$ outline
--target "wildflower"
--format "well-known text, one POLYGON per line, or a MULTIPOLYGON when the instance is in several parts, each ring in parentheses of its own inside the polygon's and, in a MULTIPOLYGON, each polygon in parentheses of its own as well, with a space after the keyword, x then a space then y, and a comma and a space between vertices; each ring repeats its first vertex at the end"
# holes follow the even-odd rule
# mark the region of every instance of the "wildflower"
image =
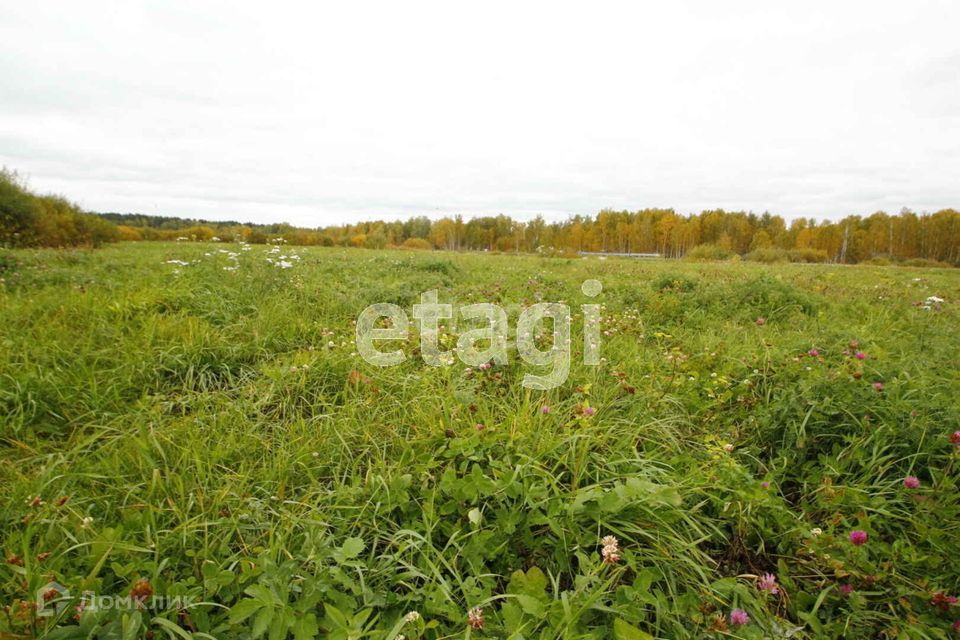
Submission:
POLYGON ((856 351, 854 354, 854 357, 859 360, 865 360, 867 356, 864 352, 860 351, 856 351))
POLYGON ((474 607, 468 611, 468 622, 469 626, 475 629, 482 629, 484 625, 484 619, 482 607, 474 607))
POLYGON ((23 566, 24 564, 23 558, 15 554, 11 554, 7 556, 6 561, 8 564, 16 566, 23 566))
POLYGON ((143 578, 135 582, 130 591, 130 597, 139 604, 141 604, 154 593, 153 588, 148 579, 143 578))
POLYGON ((931 600, 931 605, 936 607, 943 611, 947 611, 952 607, 957 605, 959 599, 955 596, 949 595, 941 591, 933 593, 931 600))
POLYGON ((41 506, 45 504, 45 503, 39 495, 27 501, 28 505, 32 508, 36 508, 41 506))
POLYGON ((416 611, 409 611, 404 617, 404 623, 411 623, 415 622, 421 618, 420 614, 416 611))
POLYGON ((811 534, 815 537, 821 536, 823 532, 821 528, 817 527, 811 529, 811 534))
POLYGON ((750 619, 748 614, 742 609, 736 608, 731 611, 730 616, 730 620, 731 624, 738 625, 745 625, 749 623, 750 619))
POLYGON ((871 386, 878 392, 882 392, 884 389, 884 384, 881 382, 876 382, 871 386))
POLYGON ((58 589, 54 588, 49 588, 41 593, 41 598, 45 604, 46 603, 59 597, 61 593, 58 589))
POLYGON ((850 542, 856 546, 860 546, 866 543, 868 539, 868 533, 862 530, 854 530, 850 532, 849 537, 850 542))
POLYGON ((820 353, 817 349, 811 349, 807 352, 810 357, 815 357, 813 358, 819 357, 820 353))
POLYGON ((474 428, 477 432, 481 432, 485 429, 485 425, 482 423, 476 423, 474 428))
POLYGON ((484 371, 488 370, 492 368, 492 363, 488 362, 486 362, 479 365, 477 369, 484 371))
POLYGON ((733 444, 729 443, 723 445, 723 450, 729 453, 734 451, 735 448, 733 444))
POLYGON ((55 503, 56 507, 61 507, 65 505, 69 500, 69 496, 64 495, 59 497, 55 503))
POLYGON ((613 546, 605 546, 601 551, 604 564, 616 564, 621 560, 621 556, 619 555, 617 547, 613 546))
POLYGON ((609 535, 601 539, 602 548, 601 553, 604 564, 616 564, 621 558, 619 552, 619 544, 616 537, 609 535))
POLYGON ((955 445, 959 447, 960 447, 960 431, 956 431, 951 434, 950 438, 950 442, 955 445))
POLYGON ((920 480, 915 476, 910 475, 903 479, 903 487, 910 489, 918 489, 921 485, 920 480))
POLYGON ((51 554, 50 552, 42 552, 36 556, 36 559, 38 563, 42 563, 43 562, 49 558, 51 554))
POLYGON ((779 589, 777 585, 775 575, 769 573, 765 573, 758 578, 757 585, 760 590, 767 591, 770 593, 775 595, 779 593, 779 589))
POLYGON ((758 317, 754 323, 758 326, 764 326, 766 322, 765 318, 761 317, 758 317))
POLYGON ((587 417, 591 417, 592 416, 596 413, 596 409, 592 407, 588 406, 584 406, 582 410, 582 414, 587 417))
POLYGON ((854 590, 851 584, 844 584, 840 586, 840 590, 842 594, 846 596, 847 595, 851 594, 854 590))
POLYGON ((710 628, 713 631, 724 633, 728 631, 728 627, 725 616, 721 613, 717 613, 711 621, 710 628))
POLYGON ((770 485, 770 483, 766 481, 764 481, 760 483, 761 488, 766 489, 768 489, 770 485))
POLYGON ((960 620, 956 620, 958 621, 955 621, 952 627, 954 631, 960 633, 960 620))
POLYGON ((546 415, 550 413, 551 409, 549 405, 544 405, 541 409, 541 414, 546 415))
POLYGON ((81 524, 81 528, 88 528, 94 522, 94 518, 92 517, 88 516, 83 518, 81 524))

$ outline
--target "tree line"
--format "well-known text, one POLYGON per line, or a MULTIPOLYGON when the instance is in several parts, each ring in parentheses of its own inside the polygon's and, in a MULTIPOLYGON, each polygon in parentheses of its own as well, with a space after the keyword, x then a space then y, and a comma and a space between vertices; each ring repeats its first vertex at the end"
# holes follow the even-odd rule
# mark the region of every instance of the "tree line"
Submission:
POLYGON ((287 243, 301 245, 488 251, 562 255, 580 252, 655 253, 670 258, 725 259, 740 256, 763 261, 783 260, 839 263, 928 261, 960 266, 960 212, 950 208, 931 213, 918 213, 905 209, 894 215, 879 211, 868 216, 851 215, 839 220, 794 219, 788 224, 781 216, 720 209, 685 215, 671 209, 603 210, 593 216, 578 215, 553 223, 539 217, 522 222, 505 215, 475 217, 449 216, 435 220, 422 215, 402 221, 374 221, 309 229, 285 224, 266 225, 120 213, 89 214, 60 196, 40 196, 29 191, 12 171, 2 170, 0 174, 0 246, 63 246, 94 245, 114 241, 183 240, 195 241, 240 240, 251 243, 266 243, 281 238, 287 243))
POLYGON ((37 246, 60 247, 85 245, 94 246, 119 239, 115 225, 99 216, 82 211, 77 205, 60 196, 35 194, 28 190, 15 172, 2 168, 0 172, 0 246, 15 247, 33 247, 37 246))

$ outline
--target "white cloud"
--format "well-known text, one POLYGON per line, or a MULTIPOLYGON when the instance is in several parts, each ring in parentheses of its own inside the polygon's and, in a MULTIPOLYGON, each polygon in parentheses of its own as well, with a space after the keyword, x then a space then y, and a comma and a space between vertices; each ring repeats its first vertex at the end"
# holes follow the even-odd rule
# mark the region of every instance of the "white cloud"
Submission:
POLYGON ((566 216, 611 207, 673 206, 683 211, 721 207, 821 217, 912 207, 922 211, 960 204, 960 86, 958 79, 960 4, 945 2, 806 3, 792 7, 770 2, 593 3, 321 3, 298 6, 236 3, 29 3, 0 1, 0 162, 27 174, 36 190, 61 192, 91 209, 321 225, 365 218, 454 213, 566 216))

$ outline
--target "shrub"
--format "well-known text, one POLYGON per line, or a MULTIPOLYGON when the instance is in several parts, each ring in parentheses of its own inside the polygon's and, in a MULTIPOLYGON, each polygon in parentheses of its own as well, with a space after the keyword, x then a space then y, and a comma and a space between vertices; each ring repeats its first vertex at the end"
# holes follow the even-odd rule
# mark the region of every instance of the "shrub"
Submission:
POLYGON ((459 268, 449 260, 441 259, 439 260, 433 260, 416 265, 419 270, 447 275, 453 274, 459 271, 459 268))
POLYGON ((697 261, 728 260, 735 255, 732 251, 714 244, 702 244, 693 248, 685 255, 685 259, 693 261, 697 261))
POLYGON ((433 248, 432 244, 428 241, 422 238, 409 238, 402 243, 402 248, 416 250, 432 250, 433 248))
POLYGON ((660 276, 652 282, 652 287, 657 291, 689 292, 695 290, 697 286, 697 281, 691 277, 681 274, 671 274, 667 273, 660 276))
POLYGON ((746 254, 745 259, 752 261, 771 264, 773 263, 786 262, 790 259, 786 250, 771 247, 756 249, 746 254))
POLYGON ((792 249, 787 252, 787 256, 790 262, 801 263, 823 263, 828 261, 829 257, 826 251, 817 249, 807 248, 802 249, 792 249))
POLYGON ((14 256, 7 254, 0 254, 0 276, 2 276, 14 272, 19 264, 17 260, 14 256))
POLYGON ((749 318, 762 317, 768 319, 787 316, 792 312, 799 311, 807 315, 814 315, 819 305, 811 295, 788 283, 767 275, 763 275, 735 286, 732 298, 735 302, 733 307, 746 313, 749 318))
POLYGON ((948 263, 935 260, 917 258, 907 260, 902 263, 903 266, 929 268, 933 267, 940 268, 948 268, 952 266, 948 263))

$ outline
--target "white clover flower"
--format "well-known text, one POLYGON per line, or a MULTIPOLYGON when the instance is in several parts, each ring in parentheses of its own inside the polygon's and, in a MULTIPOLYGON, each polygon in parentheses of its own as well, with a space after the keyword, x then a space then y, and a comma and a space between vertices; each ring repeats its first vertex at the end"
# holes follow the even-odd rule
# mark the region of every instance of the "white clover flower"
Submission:
POLYGON ((816 528, 811 529, 811 534, 816 537, 822 535, 822 529, 818 527, 814 527, 816 528))
POLYGON ((404 623, 411 623, 415 622, 421 618, 420 614, 416 611, 409 611, 404 617, 404 623))
POLYGON ((609 534, 601 539, 602 548, 601 553, 604 564, 616 564, 621 558, 619 552, 619 544, 617 538, 609 534))
POLYGON ((475 629, 482 629, 485 623, 482 607, 474 607, 468 611, 468 624, 475 629))

